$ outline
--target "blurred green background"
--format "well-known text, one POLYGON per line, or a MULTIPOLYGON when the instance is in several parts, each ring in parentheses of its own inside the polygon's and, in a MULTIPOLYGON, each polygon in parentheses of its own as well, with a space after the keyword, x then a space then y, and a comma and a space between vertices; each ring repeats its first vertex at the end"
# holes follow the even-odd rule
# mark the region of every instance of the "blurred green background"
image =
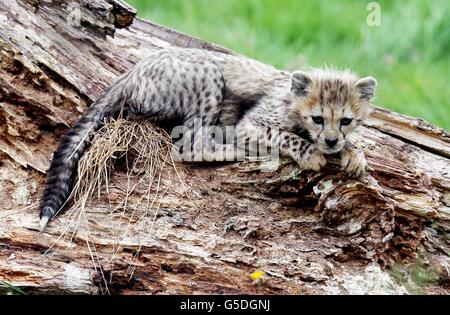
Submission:
POLYGON ((431 0, 377 1, 381 7, 381 27, 369 27, 367 21, 369 1, 353 0, 344 1, 256 0, 127 0, 130 4, 137 8, 140 16, 158 23, 221 45, 251 57, 287 70, 332 65, 342 68, 349 68, 361 75, 371 75, 377 78, 379 87, 376 104, 409 115, 423 118, 449 130, 450 124, 450 1, 431 0))

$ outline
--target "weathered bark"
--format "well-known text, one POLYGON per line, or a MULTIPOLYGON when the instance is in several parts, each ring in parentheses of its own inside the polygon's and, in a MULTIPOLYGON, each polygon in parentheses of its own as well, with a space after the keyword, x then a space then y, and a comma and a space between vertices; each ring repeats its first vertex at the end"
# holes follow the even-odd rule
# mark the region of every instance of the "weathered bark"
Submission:
MULTIPOLYGON (((450 229, 450 134, 426 122, 381 109, 376 110, 354 138, 365 151, 371 169, 360 179, 347 178, 332 161, 321 173, 301 172, 287 159, 277 171, 266 171, 267 162, 248 162, 220 165, 186 165, 181 168, 182 185, 170 178, 163 178, 161 186, 168 189, 161 197, 159 213, 153 227, 141 226, 126 238, 115 242, 113 231, 120 230, 124 222, 112 219, 108 214, 106 197, 92 203, 88 208, 90 232, 81 226, 71 242, 57 239, 69 219, 63 214, 44 232, 38 233, 38 203, 50 159, 60 137, 94 99, 118 76, 150 52, 167 46, 204 48, 231 53, 225 49, 137 18, 133 9, 116 0, 79 1, 75 9, 70 1, 0 0, 0 218, 0 280, 31 292, 102 293, 107 279, 109 293, 381 293, 404 293, 409 274, 405 273, 400 282, 388 270, 413 270, 409 266, 424 268, 432 279, 422 289, 430 293, 449 293, 450 244, 448 240, 450 229), (265 270, 264 283, 256 285, 248 276, 257 269, 265 270), (93 264, 91 256, 92 245, 99 260, 93 264), (116 251, 115 259, 109 261, 113 245, 116 251), (130 266, 136 267, 130 278, 130 266), (44 254, 56 242, 57 246, 44 254)), ((110 197, 113 202, 125 185, 123 172, 117 171, 112 176, 110 197)))

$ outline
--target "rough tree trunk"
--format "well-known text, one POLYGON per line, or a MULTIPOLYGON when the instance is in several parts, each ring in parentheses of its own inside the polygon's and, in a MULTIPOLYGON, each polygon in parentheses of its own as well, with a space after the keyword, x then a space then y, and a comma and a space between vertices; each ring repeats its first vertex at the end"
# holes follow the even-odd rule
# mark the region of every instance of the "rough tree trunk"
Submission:
MULTIPOLYGON (((180 173, 185 186, 163 178, 161 185, 168 191, 162 197, 158 216, 150 231, 144 228, 113 244, 110 231, 124 223, 106 219, 108 212, 104 198, 89 206, 90 232, 81 226, 71 242, 58 239, 68 220, 64 213, 43 233, 38 232, 38 201, 42 192, 46 171, 60 136, 110 83, 148 53, 168 46, 201 48, 233 53, 222 48, 137 18, 133 9, 116 0, 77 1, 0 0, 0 281, 34 293, 52 292, 83 293, 305 293, 406 293, 419 287, 427 293, 449 293, 450 247, 450 134, 426 122, 377 108, 360 130, 356 141, 364 148, 371 169, 363 179, 350 179, 331 164, 322 173, 301 172, 287 159, 277 171, 265 172, 265 162, 248 162, 210 166, 183 166, 180 173), (267 273, 258 285, 248 277, 256 269, 267 273), (97 262, 91 259, 91 250, 96 250, 97 262), (117 253, 111 260, 112 245, 117 253)), ((109 184, 119 192, 125 177, 117 170, 109 184)))

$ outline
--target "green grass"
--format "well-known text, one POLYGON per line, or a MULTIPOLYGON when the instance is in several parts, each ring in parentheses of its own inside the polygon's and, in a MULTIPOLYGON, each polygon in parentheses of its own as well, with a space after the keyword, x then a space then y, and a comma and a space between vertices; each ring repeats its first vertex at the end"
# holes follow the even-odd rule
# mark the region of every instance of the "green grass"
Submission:
POLYGON ((161 24, 224 46, 246 55, 284 69, 304 68, 309 66, 318 67, 328 64, 343 68, 347 67, 362 75, 372 75, 378 79, 379 89, 376 104, 409 115, 424 118, 446 129, 450 129, 450 2, 437 0, 381 1, 381 27, 368 27, 366 20, 368 12, 365 7, 369 1, 355 0, 343 1, 251 0, 127 0, 139 10, 140 16, 161 24))
POLYGON ((2 289, 1 285, 2 286, 6 288, 5 294, 8 295, 28 295, 27 293, 20 288, 16 286, 10 284, 6 282, 0 280, 0 289, 2 289))

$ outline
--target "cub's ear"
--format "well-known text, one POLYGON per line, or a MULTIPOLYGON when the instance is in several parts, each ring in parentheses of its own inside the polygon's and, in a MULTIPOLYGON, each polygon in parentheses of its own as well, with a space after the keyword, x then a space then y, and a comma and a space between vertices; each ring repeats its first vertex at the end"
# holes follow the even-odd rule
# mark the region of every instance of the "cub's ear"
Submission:
POLYGON ((301 71, 296 71, 292 73, 291 78, 291 90, 294 95, 299 96, 305 96, 307 93, 307 89, 308 87, 312 82, 313 81, 310 75, 305 72, 301 71))
POLYGON ((360 94, 360 98, 364 100, 371 101, 375 95, 377 86, 377 82, 374 78, 370 77, 367 77, 359 79, 354 86, 360 94))

